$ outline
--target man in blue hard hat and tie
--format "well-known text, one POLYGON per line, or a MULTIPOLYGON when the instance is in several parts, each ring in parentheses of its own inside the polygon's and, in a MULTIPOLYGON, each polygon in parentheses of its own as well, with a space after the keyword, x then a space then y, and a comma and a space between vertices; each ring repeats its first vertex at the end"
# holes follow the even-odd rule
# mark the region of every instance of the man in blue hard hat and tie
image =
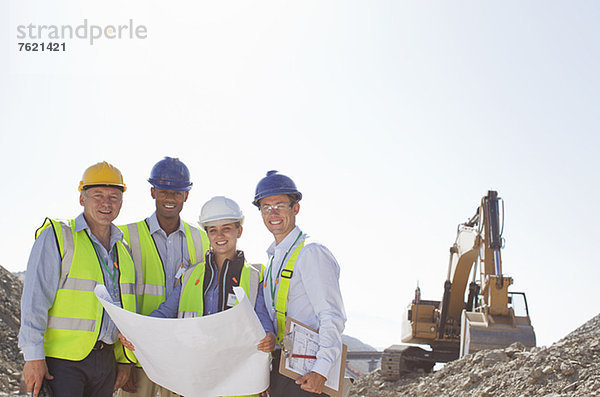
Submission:
MULTIPOLYGON (((188 197, 192 184, 187 166, 177 158, 166 157, 153 166, 148 182, 152 185, 150 190, 151 196, 155 201, 156 209, 151 216, 139 222, 121 226, 124 236, 130 247, 135 265, 138 284, 137 294, 138 302, 138 312, 143 315, 148 315, 171 295, 184 271, 190 266, 202 262, 209 247, 208 237, 205 232, 181 220, 180 213, 188 197)), ((162 397, 171 397, 177 395, 151 381, 141 367, 136 366, 127 385, 119 393, 119 397, 155 397, 157 393, 162 397)), ((131 351, 124 350, 124 354, 135 364, 136 360, 131 351)))
POLYGON ((339 265, 329 250, 321 244, 309 241, 309 236, 301 231, 296 222, 302 196, 292 179, 275 171, 270 171, 257 185, 253 203, 261 212, 264 224, 273 235, 275 241, 270 246, 267 251, 269 259, 262 288, 259 288, 259 294, 263 294, 264 301, 276 331, 277 346, 273 356, 270 384, 270 396, 275 397, 282 396, 289 397, 321 394, 334 363, 342 353, 342 344, 341 337, 346 319, 345 311, 339 285, 339 265), (314 363, 310 371, 296 380, 285 377, 279 373, 280 350, 285 331, 285 321, 288 316, 319 331, 319 346, 314 363))

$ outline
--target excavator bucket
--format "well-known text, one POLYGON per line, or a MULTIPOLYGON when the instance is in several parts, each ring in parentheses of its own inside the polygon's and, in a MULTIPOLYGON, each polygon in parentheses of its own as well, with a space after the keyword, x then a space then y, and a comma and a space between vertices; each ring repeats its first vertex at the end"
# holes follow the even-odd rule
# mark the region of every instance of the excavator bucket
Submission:
POLYGON ((536 337, 532 326, 529 317, 509 316, 495 316, 479 312, 469 312, 463 310, 461 318, 461 331, 459 357, 481 350, 503 348, 507 347, 513 343, 518 342, 527 347, 532 347, 536 346, 536 337))

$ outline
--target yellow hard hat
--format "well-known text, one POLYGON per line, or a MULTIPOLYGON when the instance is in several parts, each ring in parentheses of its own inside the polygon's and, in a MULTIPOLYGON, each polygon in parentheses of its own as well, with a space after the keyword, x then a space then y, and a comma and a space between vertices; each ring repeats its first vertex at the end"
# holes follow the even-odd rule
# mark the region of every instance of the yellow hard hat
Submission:
POLYGON ((114 166, 104 161, 87 168, 83 175, 82 179, 80 182, 79 189, 80 193, 84 188, 94 186, 109 186, 121 188, 123 192, 126 190, 126 185, 124 184, 121 172, 114 166))

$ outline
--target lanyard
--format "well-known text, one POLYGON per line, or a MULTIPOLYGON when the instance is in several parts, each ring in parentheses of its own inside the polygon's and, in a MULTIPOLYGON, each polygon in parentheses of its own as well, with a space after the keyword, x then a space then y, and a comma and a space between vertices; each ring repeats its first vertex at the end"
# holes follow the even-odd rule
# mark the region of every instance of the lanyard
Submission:
POLYGON ((272 277, 272 267, 274 256, 274 254, 271 258, 268 274, 270 283, 270 291, 272 299, 272 303, 273 309, 275 306, 275 296, 276 290, 280 275, 286 259, 289 253, 301 236, 303 232, 300 232, 295 240, 285 254, 282 260, 278 270, 276 279, 275 284, 273 284, 272 277))
MULTIPOLYGON (((114 291, 115 295, 117 291, 117 287, 115 284, 115 278, 118 271, 118 263, 115 259, 114 250, 112 255, 113 259, 113 265, 114 267, 112 273, 102 255, 100 254, 96 243, 92 241, 95 251, 100 262, 104 267, 111 278, 113 291, 114 291)), ((115 247, 115 251, 116 249, 116 245, 115 247)))
POLYGON ((176 273, 174 277, 175 278, 173 288, 175 288, 181 279, 182 276, 184 272, 191 264, 191 260, 189 259, 184 259, 184 249, 183 251, 184 243, 184 239, 187 243, 187 236, 184 231, 184 235, 185 236, 181 237, 181 260, 179 268, 176 273), (184 264, 186 260, 188 264, 188 266, 184 268, 184 264))

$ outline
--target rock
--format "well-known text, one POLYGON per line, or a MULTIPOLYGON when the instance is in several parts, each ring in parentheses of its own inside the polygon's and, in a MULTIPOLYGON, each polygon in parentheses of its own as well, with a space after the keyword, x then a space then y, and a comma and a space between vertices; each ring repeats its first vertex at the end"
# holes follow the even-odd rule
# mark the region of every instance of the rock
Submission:
POLYGON ((519 342, 515 342, 505 349, 505 353, 511 358, 513 358, 516 353, 522 352, 526 350, 525 346, 521 343, 519 342))
POLYGON ((543 376, 543 371, 538 368, 535 368, 530 372, 529 377, 536 380, 543 376))
POLYGON ((574 368, 569 365, 565 363, 562 363, 560 367, 560 369, 561 373, 565 376, 569 376, 573 375, 575 371, 574 368))
POLYGON ((492 376, 493 372, 489 370, 484 370, 480 372, 479 375, 482 378, 487 378, 491 376, 492 376))
POLYGON ((491 366, 497 363, 501 362, 505 362, 509 361, 509 357, 506 352, 505 352, 501 350, 491 350, 493 351, 488 351, 488 353, 484 356, 483 361, 483 365, 486 366, 491 366))
POLYGON ((579 382, 575 382, 565 387, 562 391, 565 393, 571 392, 571 391, 575 390, 579 382))
POLYGON ((495 387, 495 385, 491 385, 487 387, 486 387, 483 392, 483 393, 490 394, 494 391, 495 387))

